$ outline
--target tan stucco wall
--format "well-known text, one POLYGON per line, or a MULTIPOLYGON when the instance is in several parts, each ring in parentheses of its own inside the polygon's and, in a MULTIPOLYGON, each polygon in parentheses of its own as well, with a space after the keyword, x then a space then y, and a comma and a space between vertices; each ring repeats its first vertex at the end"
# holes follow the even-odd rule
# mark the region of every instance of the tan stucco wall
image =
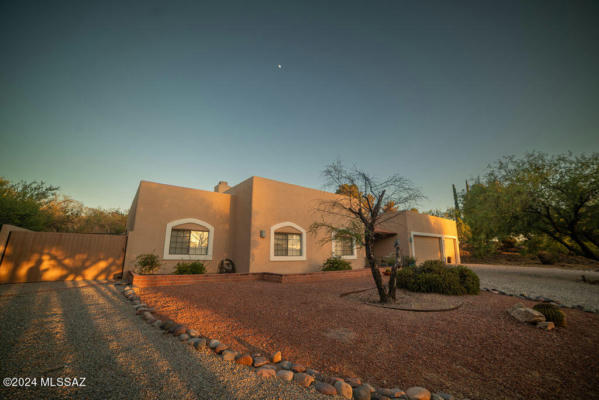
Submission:
POLYGON ((407 231, 407 218, 405 213, 400 212, 395 214, 391 219, 388 219, 382 223, 377 228, 386 231, 398 233, 394 236, 390 236, 378 239, 375 243, 374 250, 376 260, 386 257, 395 255, 394 243, 396 239, 400 239, 400 254, 404 256, 410 256, 409 235, 407 231))
MULTIPOLYGON (((252 214, 251 233, 251 253, 250 268, 251 272, 298 273, 319 271, 324 261, 332 255, 332 245, 330 241, 324 244, 320 243, 327 233, 323 230, 316 235, 308 232, 311 224, 316 221, 320 221, 320 215, 316 209, 324 199, 338 196, 331 193, 253 176, 252 214), (282 222, 291 222, 297 224, 307 232, 306 239, 306 260, 298 261, 270 261, 271 227, 282 222), (260 230, 264 230, 266 234, 265 239, 260 237, 260 230)), ((357 248, 357 258, 353 260, 348 259, 354 269, 364 267, 364 249, 357 248)), ((333 217, 327 216, 330 222, 333 217)))
POLYGON ((250 272, 250 238, 251 216, 253 179, 250 178, 231 188, 227 192, 231 197, 231 211, 230 220, 232 224, 231 237, 232 244, 231 258, 234 262, 236 267, 236 271, 240 273, 246 273, 250 272))
POLYGON ((200 260, 206 267, 208 272, 216 272, 218 263, 222 258, 231 258, 231 195, 142 181, 139 187, 135 202, 136 202, 133 225, 135 230, 128 232, 128 241, 125 262, 125 271, 134 269, 135 257, 140 254, 147 253, 157 254, 161 259, 162 265, 158 273, 171 273, 178 261, 188 262, 192 260, 163 260, 167 224, 172 221, 187 218, 195 218, 206 222, 214 227, 213 246, 213 255, 212 260, 200 260))

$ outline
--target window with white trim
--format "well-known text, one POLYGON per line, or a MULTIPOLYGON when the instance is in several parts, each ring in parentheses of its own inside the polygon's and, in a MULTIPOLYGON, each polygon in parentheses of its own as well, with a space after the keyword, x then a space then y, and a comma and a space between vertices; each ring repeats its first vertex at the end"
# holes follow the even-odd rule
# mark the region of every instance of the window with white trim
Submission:
POLYGON ((274 256, 302 256, 302 235, 298 233, 291 233, 275 232, 274 237, 274 256))
POLYGON ((208 250, 209 232, 203 231, 180 229, 172 229, 170 239, 169 254, 174 255, 208 255, 208 250))
POLYGON ((345 257, 354 256, 355 252, 354 239, 342 237, 333 239, 333 256, 345 257))

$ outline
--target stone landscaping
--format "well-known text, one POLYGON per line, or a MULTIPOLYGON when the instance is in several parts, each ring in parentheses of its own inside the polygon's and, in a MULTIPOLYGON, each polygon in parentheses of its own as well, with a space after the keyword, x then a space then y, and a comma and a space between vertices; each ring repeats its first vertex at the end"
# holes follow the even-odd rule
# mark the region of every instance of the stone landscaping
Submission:
POLYGON ((161 329, 177 338, 183 343, 193 346, 198 350, 211 350, 222 357, 223 362, 234 362, 254 369, 257 376, 266 379, 276 378, 293 383, 306 388, 312 386, 319 392, 323 394, 333 396, 337 395, 345 399, 366 400, 385 400, 389 399, 414 400, 454 400, 453 396, 443 393, 437 393, 433 394, 425 388, 416 386, 408 388, 405 392, 399 389, 377 388, 367 383, 362 383, 361 379, 357 377, 344 378, 327 376, 297 363, 282 359, 282 353, 278 351, 268 357, 262 354, 241 354, 233 350, 229 350, 227 345, 216 339, 201 337, 200 333, 193 329, 188 328, 171 320, 161 321, 152 314, 153 309, 142 303, 134 289, 126 285, 121 293, 132 303, 137 315, 141 315, 148 323, 157 328, 161 329))
MULTIPOLYGON (((185 326, 186 342, 223 360, 245 366, 260 377, 288 382, 296 388, 307 387, 311 392, 352 398, 391 399, 429 398, 436 400, 450 398, 491 399, 539 399, 557 397, 564 400, 584 398, 597 393, 599 378, 592 373, 599 336, 599 320, 595 315, 573 310, 567 312, 569 326, 548 332, 520 323, 505 311, 514 306, 514 298, 495 294, 489 289, 476 296, 466 296, 462 307, 454 311, 421 313, 372 307, 339 295, 372 287, 371 279, 365 277, 331 282, 290 283, 283 285, 262 281, 242 282, 216 282, 188 286, 143 288, 144 305, 132 290, 128 291, 133 303, 155 311, 149 311, 153 317, 165 322, 168 331, 177 325, 185 326), (577 371, 575 376, 562 371, 577 371)), ((523 308, 533 307, 527 299, 522 299, 523 308)))

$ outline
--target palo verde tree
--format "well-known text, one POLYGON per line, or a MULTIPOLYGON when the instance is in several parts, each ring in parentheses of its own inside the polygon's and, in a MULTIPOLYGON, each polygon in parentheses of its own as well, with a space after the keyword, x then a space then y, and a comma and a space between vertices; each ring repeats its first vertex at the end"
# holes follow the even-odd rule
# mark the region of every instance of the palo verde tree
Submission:
POLYGON ((338 161, 327 166, 323 172, 328 187, 334 189, 339 196, 330 200, 325 200, 320 203, 317 210, 322 220, 311 224, 311 232, 326 230, 325 240, 339 239, 352 240, 359 246, 365 248, 367 261, 377 288, 381 304, 395 299, 396 285, 396 275, 398 263, 394 264, 388 286, 384 286, 379 269, 376 266, 376 260, 374 251, 375 231, 378 226, 398 216, 398 208, 408 208, 416 202, 424 197, 418 189, 406 178, 399 175, 394 175, 382 180, 378 180, 367 172, 354 168, 346 168, 338 161))
POLYGON ((468 192, 463 194, 462 200, 464 217, 471 230, 473 242, 478 239, 481 250, 492 240, 508 236, 522 235, 526 237, 543 236, 562 246, 571 253, 599 261, 599 153, 575 156, 570 153, 553 156, 538 152, 531 152, 519 159, 513 156, 505 157, 490 167, 483 181, 472 186, 468 192))

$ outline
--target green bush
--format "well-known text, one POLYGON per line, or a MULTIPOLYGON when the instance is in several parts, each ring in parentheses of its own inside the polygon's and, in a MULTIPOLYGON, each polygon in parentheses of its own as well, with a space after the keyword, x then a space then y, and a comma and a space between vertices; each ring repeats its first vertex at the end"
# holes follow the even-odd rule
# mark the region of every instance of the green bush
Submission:
POLYGON ((545 316, 546 320, 553 322, 556 326, 561 327, 566 326, 566 319, 565 314, 561 311, 559 307, 553 304, 547 303, 540 303, 533 306, 533 309, 541 313, 545 316))
POLYGON ((206 271, 204 264, 198 261, 189 263, 182 262, 176 263, 174 274, 204 274, 206 271))
POLYGON ((351 265, 348 261, 344 260, 339 257, 331 257, 326 260, 321 269, 323 271, 333 271, 348 270, 352 270, 351 265))
POLYGON ((453 295, 478 294, 480 289, 478 276, 471 270, 463 266, 450 267, 440 261, 427 261, 419 266, 410 266, 402 268, 397 275, 397 287, 416 292, 435 293, 453 295))
POLYGON ((148 274, 152 273, 157 270, 160 266, 160 264, 158 256, 154 254, 141 254, 136 257, 136 261, 135 265, 139 274, 148 274))

